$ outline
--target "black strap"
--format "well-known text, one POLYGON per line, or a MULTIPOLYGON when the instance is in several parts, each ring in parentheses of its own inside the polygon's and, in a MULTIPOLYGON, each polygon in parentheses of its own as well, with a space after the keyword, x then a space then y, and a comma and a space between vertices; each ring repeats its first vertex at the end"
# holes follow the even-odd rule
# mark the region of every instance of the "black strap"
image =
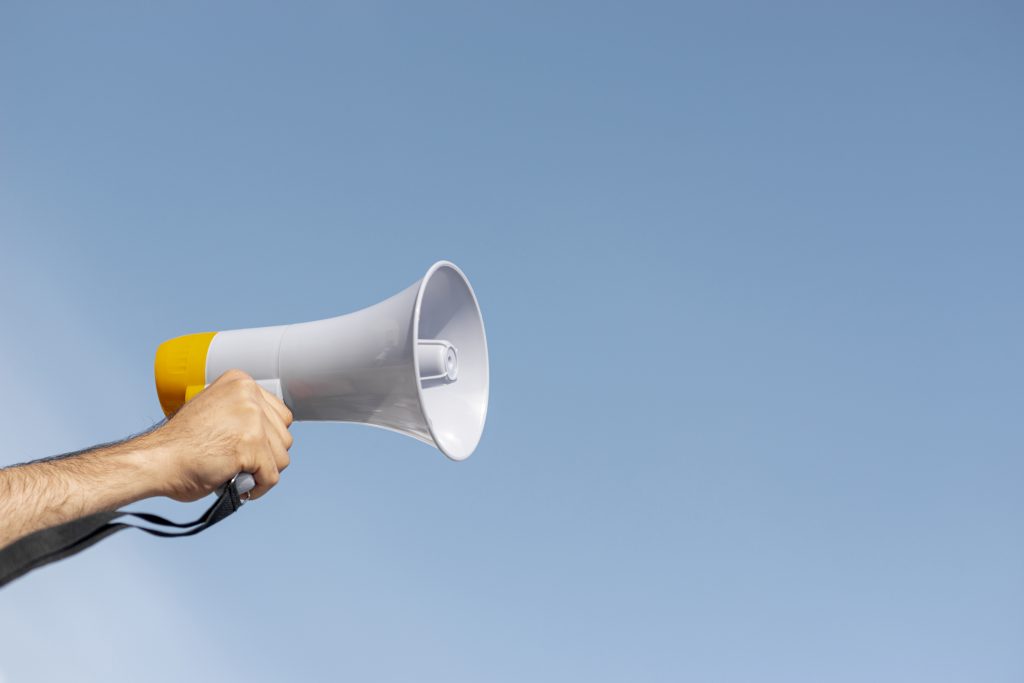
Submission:
POLYGON ((72 556, 122 529, 135 528, 155 536, 166 537, 190 536, 201 532, 237 511, 243 502, 233 482, 225 486, 211 507, 197 521, 186 523, 177 523, 151 513, 123 511, 100 512, 35 532, 16 541, 0 550, 0 587, 41 566, 72 556), (131 516, 149 523, 181 530, 177 531, 157 529, 130 523, 113 521, 124 516, 131 516))

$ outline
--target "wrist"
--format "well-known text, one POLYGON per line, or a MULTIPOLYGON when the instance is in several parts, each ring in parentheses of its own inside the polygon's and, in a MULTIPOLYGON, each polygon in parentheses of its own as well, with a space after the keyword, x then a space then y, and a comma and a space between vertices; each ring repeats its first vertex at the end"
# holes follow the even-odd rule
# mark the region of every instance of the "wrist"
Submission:
POLYGON ((114 446, 111 456, 117 458, 126 478, 124 496, 131 499, 127 502, 163 495, 167 480, 166 472, 167 448, 157 433, 152 432, 114 446))

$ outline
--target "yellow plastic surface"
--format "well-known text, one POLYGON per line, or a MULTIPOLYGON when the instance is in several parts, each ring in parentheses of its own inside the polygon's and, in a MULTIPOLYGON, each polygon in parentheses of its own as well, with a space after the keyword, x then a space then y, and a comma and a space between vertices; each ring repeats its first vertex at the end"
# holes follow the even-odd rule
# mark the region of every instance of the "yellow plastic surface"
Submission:
POLYGON ((185 401, 186 403, 205 388, 205 384, 201 384, 197 385, 191 385, 187 386, 185 396, 185 401))
POLYGON ((207 353, 211 342, 217 332, 209 332, 185 335, 165 341, 157 349, 154 366, 157 391, 161 406, 166 416, 170 416, 182 407, 186 401, 202 390, 206 383, 205 377, 207 353))

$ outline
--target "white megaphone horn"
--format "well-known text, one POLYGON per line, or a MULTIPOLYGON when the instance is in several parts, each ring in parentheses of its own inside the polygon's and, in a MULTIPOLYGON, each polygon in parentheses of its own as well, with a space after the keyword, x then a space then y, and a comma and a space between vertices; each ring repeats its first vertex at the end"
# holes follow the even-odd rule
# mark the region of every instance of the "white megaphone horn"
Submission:
POLYGON ((423 278, 405 290, 377 304, 349 314, 312 322, 187 335, 166 341, 157 349, 155 368, 157 391, 163 410, 168 417, 222 373, 233 368, 242 369, 285 402, 296 420, 319 420, 364 423, 397 431, 434 446, 450 459, 460 461, 470 456, 480 441, 486 417, 489 387, 488 355, 482 318, 474 292, 460 268, 443 260, 431 266, 423 278))

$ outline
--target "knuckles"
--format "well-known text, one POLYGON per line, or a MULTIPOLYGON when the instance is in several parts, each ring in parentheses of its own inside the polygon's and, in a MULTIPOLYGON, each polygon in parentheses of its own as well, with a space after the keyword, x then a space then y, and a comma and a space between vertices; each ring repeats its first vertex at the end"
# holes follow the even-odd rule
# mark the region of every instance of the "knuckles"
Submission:
POLYGON ((255 383, 251 376, 247 373, 239 369, 235 368, 236 369, 230 369, 226 371, 220 376, 219 380, 230 383, 243 383, 247 380, 250 382, 255 383))
POLYGON ((242 428, 239 433, 239 441, 242 446, 249 448, 254 448, 266 444, 266 435, 262 425, 257 424, 242 428))
POLYGON ((262 413, 260 406, 253 400, 243 400, 238 403, 237 408, 238 413, 243 417, 249 419, 253 419, 261 417, 262 413))

